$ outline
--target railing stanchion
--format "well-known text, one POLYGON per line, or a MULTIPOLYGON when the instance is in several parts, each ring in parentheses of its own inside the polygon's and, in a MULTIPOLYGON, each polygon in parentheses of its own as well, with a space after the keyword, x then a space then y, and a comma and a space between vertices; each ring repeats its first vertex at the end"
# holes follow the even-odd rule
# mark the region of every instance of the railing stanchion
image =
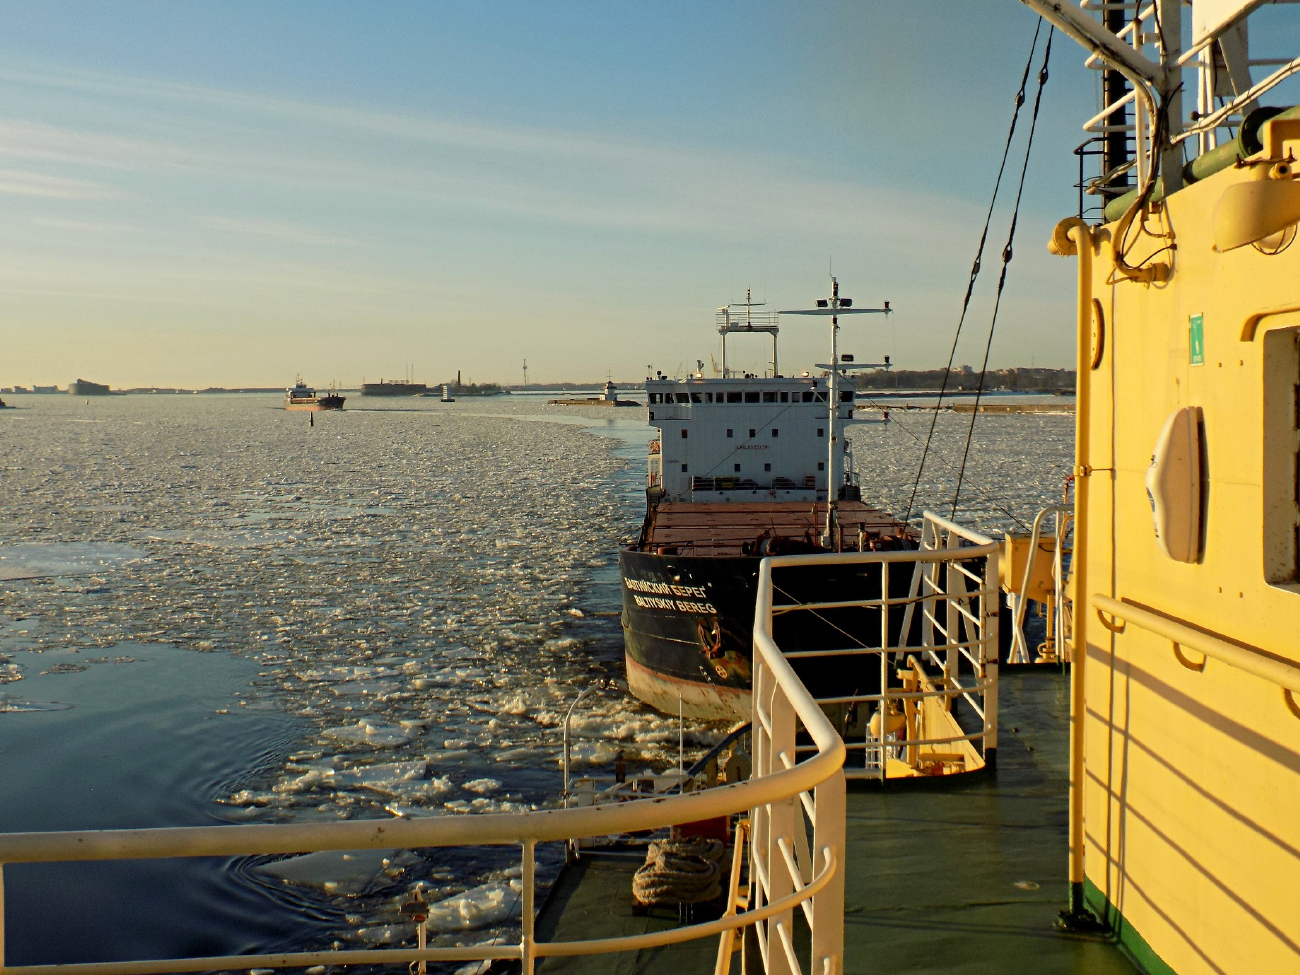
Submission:
POLYGON ((846 797, 846 779, 843 770, 814 789, 815 810, 813 860, 816 870, 825 868, 831 856, 841 866, 829 883, 813 900, 813 921, 811 935, 811 959, 810 972, 828 972, 837 975, 843 971, 844 902, 845 873, 847 868, 845 845, 846 797))
POLYGON ((522 888, 521 931, 522 975, 534 975, 535 917, 535 841, 527 838, 522 845, 522 861, 521 878, 522 888))

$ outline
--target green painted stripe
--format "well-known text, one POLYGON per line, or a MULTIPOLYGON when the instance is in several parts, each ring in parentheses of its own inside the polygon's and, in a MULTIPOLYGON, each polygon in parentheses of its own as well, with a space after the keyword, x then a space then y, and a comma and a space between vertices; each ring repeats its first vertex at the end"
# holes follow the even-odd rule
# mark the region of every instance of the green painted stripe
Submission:
POLYGON ((1118 909, 1114 907, 1090 879, 1084 878, 1084 898, 1088 906, 1109 925, 1123 948, 1146 975, 1177 975, 1174 969, 1164 962, 1150 946, 1133 925, 1126 921, 1118 909))

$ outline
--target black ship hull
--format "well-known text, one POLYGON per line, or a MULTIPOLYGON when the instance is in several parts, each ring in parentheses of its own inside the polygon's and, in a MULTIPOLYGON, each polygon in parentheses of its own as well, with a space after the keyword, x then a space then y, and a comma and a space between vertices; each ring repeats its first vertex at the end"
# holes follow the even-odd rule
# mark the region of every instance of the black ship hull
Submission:
MULTIPOLYGON (((625 651, 630 692, 662 712, 707 720, 749 720, 752 679, 752 638, 760 556, 707 557, 649 553, 626 548, 620 553, 625 651)), ((773 624, 774 637, 784 652, 881 646, 882 625, 880 609, 847 608, 777 614, 773 624)), ((804 566, 775 570, 776 602, 826 602, 879 599, 881 592, 881 566, 877 564, 804 566)), ((878 693, 880 682, 879 666, 866 667, 863 662, 877 657, 807 657, 794 662, 802 680, 815 697, 878 693)), ((891 596, 907 597, 912 575, 907 570, 890 573, 891 596)), ((889 638, 896 641, 904 617, 900 606, 890 612, 889 638)))

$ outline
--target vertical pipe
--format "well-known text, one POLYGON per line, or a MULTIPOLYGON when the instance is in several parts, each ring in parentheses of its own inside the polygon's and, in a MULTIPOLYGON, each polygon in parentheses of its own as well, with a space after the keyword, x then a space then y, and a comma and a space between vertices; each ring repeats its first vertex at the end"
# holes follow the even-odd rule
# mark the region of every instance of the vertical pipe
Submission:
POLYGON ((878 707, 879 726, 878 730, 879 752, 879 778, 883 784, 887 778, 886 766, 887 762, 886 740, 888 731, 888 706, 889 702, 887 697, 888 679, 888 654, 886 649, 882 647, 880 654, 880 689, 881 697, 878 707))
MULTIPOLYGON (((1115 131, 1126 125, 1128 120, 1127 106, 1120 106, 1103 123, 1108 130, 1104 137, 1102 171, 1107 172, 1129 160, 1128 135, 1126 131, 1115 131)), ((1128 93, 1128 83, 1119 71, 1110 68, 1103 70, 1104 103, 1108 106, 1117 102, 1128 93)), ((1120 4, 1106 8, 1103 16, 1106 28, 1112 33, 1117 33, 1125 27, 1127 12, 1120 4)), ((1128 179, 1125 175, 1110 191, 1104 191, 1103 203, 1115 196, 1121 195, 1129 189, 1128 179)))
POLYGON ((1072 564, 1075 581, 1071 657, 1071 708, 1069 814, 1069 856, 1070 914, 1079 917, 1084 916, 1084 762, 1086 702, 1085 673, 1089 614, 1088 553, 1090 465, 1091 346, 1093 237, 1086 223, 1073 223, 1068 232, 1078 256, 1075 493, 1075 541, 1072 564))
POLYGON ((529 839, 522 844, 523 853, 522 860, 521 881, 523 886, 521 927, 522 975, 533 975, 534 969, 535 903, 535 859, 534 854, 535 840, 529 839))
MULTIPOLYGON (((827 467, 827 496, 826 535, 828 548, 834 544, 836 513, 839 487, 838 384, 838 315, 832 315, 832 345, 831 368, 828 383, 828 423, 829 453, 827 467)), ((833 278, 832 308, 838 308, 838 283, 833 278)))

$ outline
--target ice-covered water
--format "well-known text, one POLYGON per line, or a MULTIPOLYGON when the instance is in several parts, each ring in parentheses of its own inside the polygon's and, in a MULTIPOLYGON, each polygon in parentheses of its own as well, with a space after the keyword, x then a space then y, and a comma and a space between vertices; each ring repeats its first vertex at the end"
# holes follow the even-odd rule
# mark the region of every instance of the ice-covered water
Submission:
MULTIPOLYGON (((0 531, 0 732, 40 718, 51 734, 24 736, 23 769, 40 789, 41 747, 60 748, 57 722, 77 719, 76 683, 92 681, 110 698, 133 658, 157 662, 159 681, 177 680, 159 649, 242 662, 240 679, 184 679, 203 716, 161 723, 125 782, 104 769, 93 795, 72 790, 63 801, 116 805, 131 810, 113 826, 176 823, 174 801, 150 793, 187 774, 186 734, 221 742, 219 768, 204 767, 205 788, 185 794, 201 812, 179 821, 279 822, 452 815, 537 808, 556 801, 563 711, 588 682, 622 676, 616 544, 637 531, 642 511, 644 412, 549 408, 532 396, 461 402, 351 400, 359 409, 308 416, 280 410, 277 396, 228 396, 26 397, 0 416, 0 457, 6 500, 0 531), (259 715, 276 720, 274 739, 258 746, 230 728, 256 728, 259 715)), ((263 857, 232 863, 211 882, 234 900, 280 905, 280 920, 303 919, 301 930, 262 936, 217 930, 201 950, 398 942, 413 936, 396 907, 417 882, 438 902, 438 937, 447 942, 507 937, 517 918, 518 880, 510 850, 399 852, 276 863, 263 857)), ((981 524, 1003 527, 1057 498, 1068 467, 1073 423, 1068 416, 981 416, 963 493, 981 524)), ((677 725, 615 692, 591 696, 574 721, 574 760, 585 767, 607 764, 622 749, 632 766, 667 767, 677 758, 677 725)), ((855 427, 852 434, 868 500, 899 511, 906 505, 929 414, 894 412, 895 423, 855 427)), ((949 500, 967 416, 943 414, 917 508, 949 500)), ((53 817, 45 827, 28 809, 19 828, 71 828, 82 820, 53 817)), ((45 947, 28 942, 17 962, 56 961, 45 947)), ((693 745, 708 744, 716 730, 698 729, 693 745)), ((10 946, 25 944, 11 924, 10 946)), ((0 767, 15 761, 0 748, 0 767)))

